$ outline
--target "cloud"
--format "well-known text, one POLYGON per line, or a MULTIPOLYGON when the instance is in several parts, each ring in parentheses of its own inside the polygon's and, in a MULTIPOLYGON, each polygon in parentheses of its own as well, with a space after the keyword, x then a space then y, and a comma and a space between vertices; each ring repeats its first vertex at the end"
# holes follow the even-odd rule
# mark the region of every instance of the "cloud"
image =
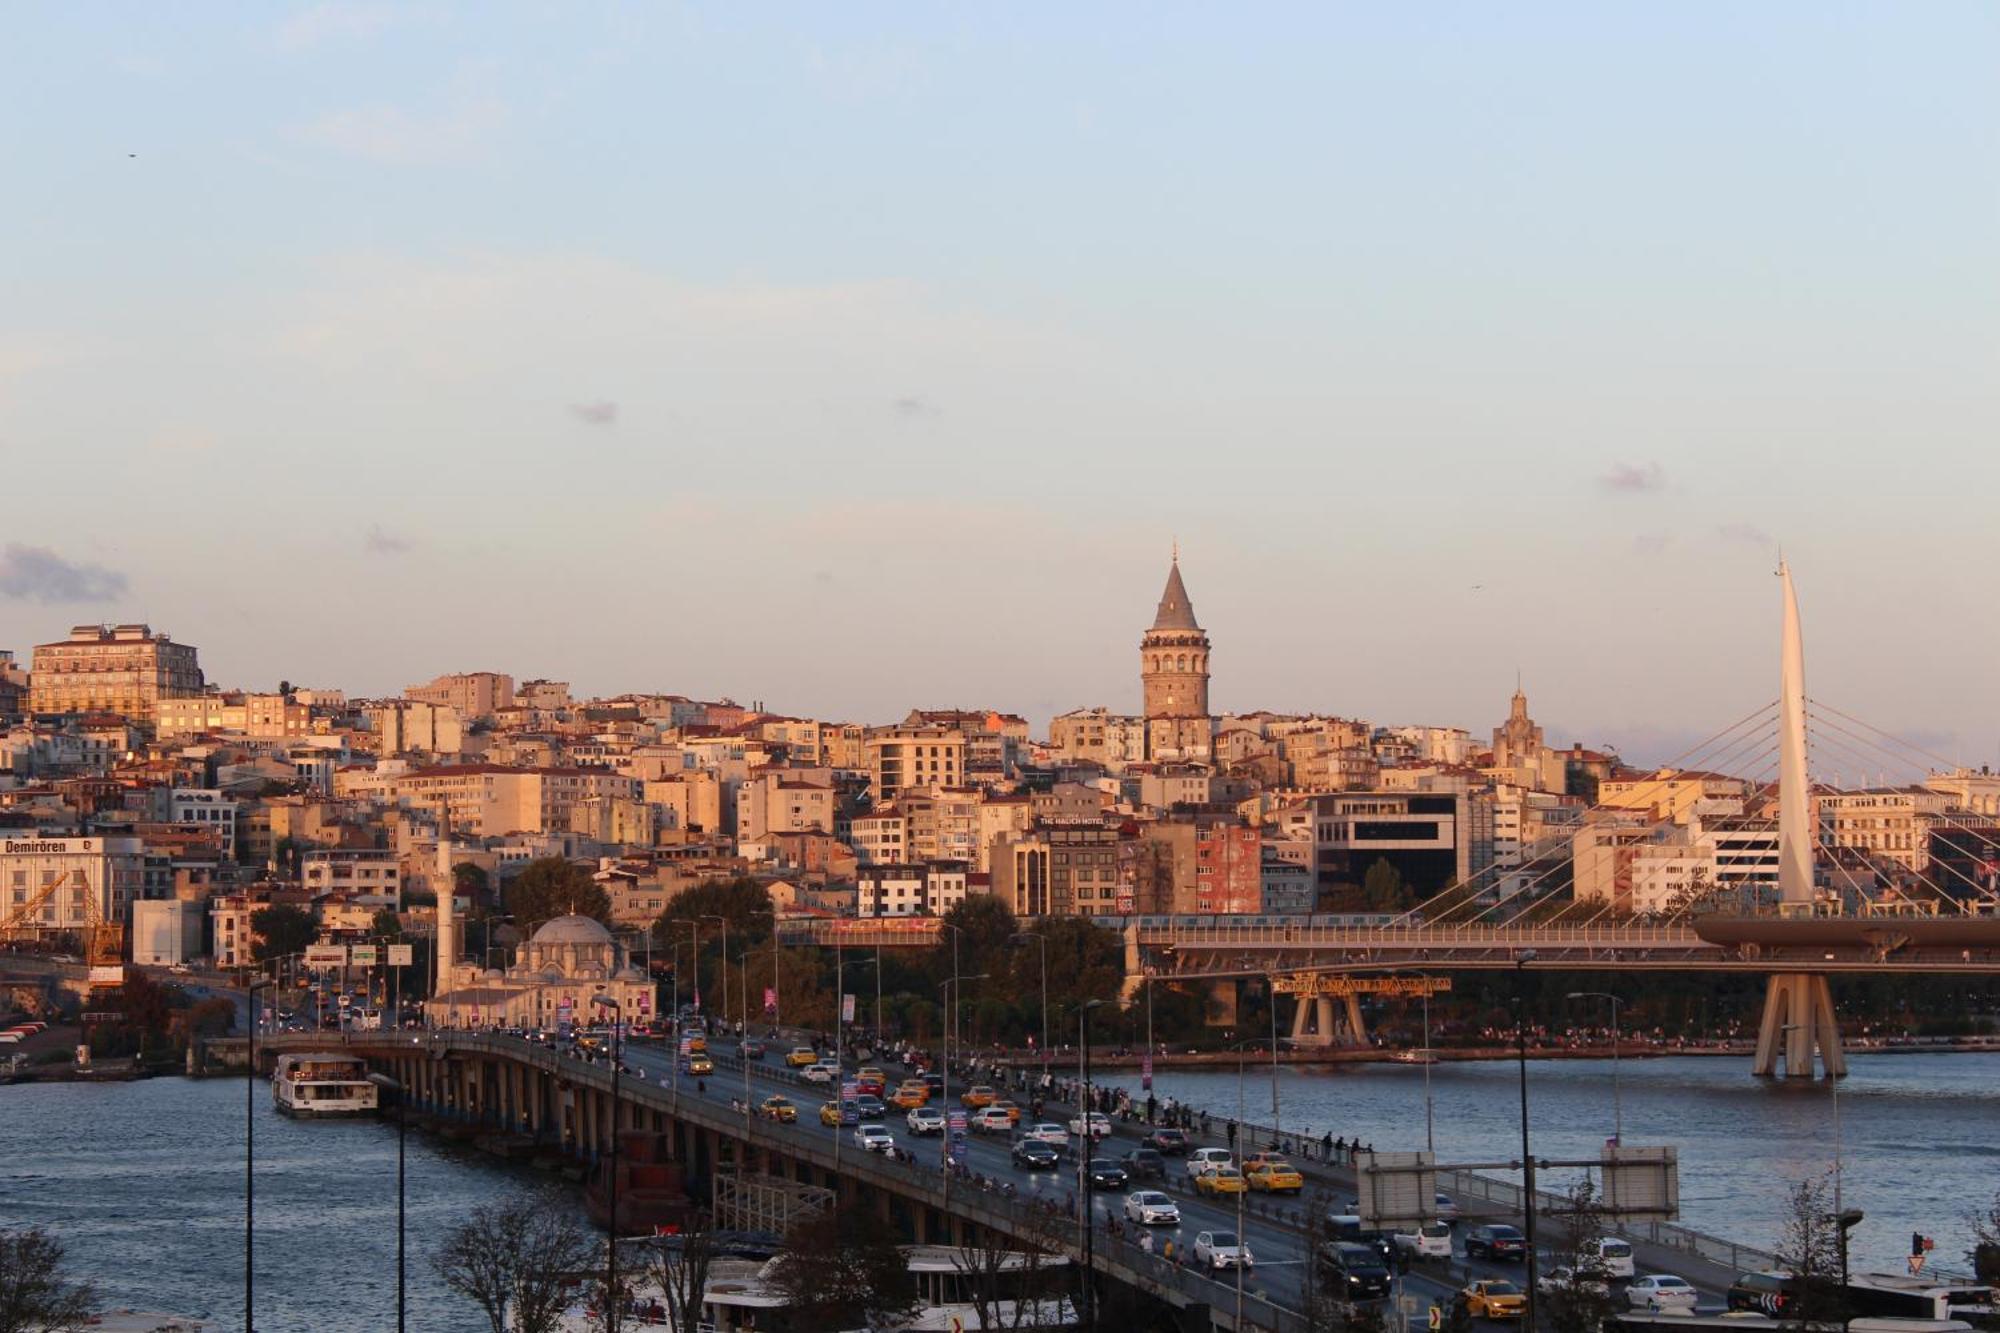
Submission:
POLYGON ((276 34, 276 43, 281 50, 292 52, 308 50, 332 41, 371 37, 398 22, 404 15, 395 7, 386 4, 329 2, 311 6, 294 14, 281 25, 276 34))
POLYGON ((411 550, 414 544, 410 539, 383 528, 378 524, 371 524, 365 536, 365 547, 371 553, 386 555, 404 554, 411 550))
POLYGON ((1663 468, 1657 461, 1641 464, 1619 463, 1598 478, 1601 488, 1609 492, 1631 494, 1657 492, 1665 488, 1666 480, 1663 468))
POLYGON ((1773 537, 1751 524, 1744 522, 1732 522, 1716 526, 1714 530, 1716 536, 1726 542, 1763 546, 1774 545, 1773 537))
POLYGON ((894 400, 891 407, 901 419, 912 420, 940 415, 940 409, 922 396, 903 396, 894 400))
POLYGON ((1656 555, 1665 551, 1673 540, 1670 534, 1662 532, 1638 533, 1632 541, 1636 553, 1644 555, 1656 555))
POLYGON ((44 603, 111 601, 124 593, 128 584, 126 575, 99 565, 72 563, 48 548, 9 544, 0 550, 0 597, 16 600, 32 600, 44 603))
POLYGON ((616 402, 608 401, 571 404, 569 410, 576 419, 589 425, 614 425, 619 417, 619 407, 616 402))
POLYGON ((492 136, 508 122, 507 105, 493 89, 489 71, 462 72, 442 93, 435 106, 413 109, 384 102, 332 111, 292 131, 301 140, 344 155, 387 165, 422 166, 464 162, 485 156, 492 136))

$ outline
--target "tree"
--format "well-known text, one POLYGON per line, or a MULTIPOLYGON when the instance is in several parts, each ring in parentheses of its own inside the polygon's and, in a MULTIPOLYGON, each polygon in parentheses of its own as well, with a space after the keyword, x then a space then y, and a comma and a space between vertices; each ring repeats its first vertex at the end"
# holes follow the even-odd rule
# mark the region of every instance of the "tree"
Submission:
POLYGON ((471 862, 454 863, 452 870, 454 885, 459 895, 472 897, 475 902, 487 903, 490 890, 490 878, 485 869, 471 862))
POLYGON ((1556 1264, 1570 1269, 1570 1280, 1565 1286, 1533 1294, 1539 1319, 1556 1333, 1592 1333, 1609 1326, 1617 1308, 1611 1300, 1608 1281, 1601 1286, 1584 1277, 1603 1273, 1601 1246, 1606 1234, 1605 1215, 1595 1182, 1587 1176, 1570 1187, 1563 1212, 1566 1229, 1552 1256, 1556 1264))
POLYGON ((794 1319, 800 1328, 833 1329, 878 1326, 910 1312, 916 1304, 914 1284, 891 1226, 874 1213, 871 1198, 859 1197, 836 1211, 816 1213, 796 1222, 786 1234, 785 1245, 768 1270, 773 1284, 785 1295, 794 1319))
POLYGON ((689 1223, 678 1236, 664 1238, 658 1242, 645 1271, 646 1275, 661 1292, 672 1329, 695 1329, 700 1323, 710 1269, 718 1251, 708 1214, 694 1213, 689 1223))
POLYGON ((20 1230, 0 1230, 0 1333, 72 1333, 94 1322, 95 1294, 88 1285, 68 1282, 63 1275, 65 1248, 61 1241, 37 1227, 20 1230))
POLYGON ((505 889, 504 900, 507 911, 524 934, 531 936, 536 928, 555 917, 572 914, 591 917, 608 926, 610 922, 610 901, 605 891, 584 868, 559 857, 549 857, 531 861, 505 889))
POLYGON ((488 1316, 492 1333, 555 1333, 577 1276, 596 1268, 600 1248, 568 1209, 546 1200, 518 1200, 475 1207, 467 1221, 450 1231, 430 1260, 445 1286, 469 1299, 488 1316))
POLYGON ((1377 858, 1370 866, 1364 877, 1362 889, 1363 900, 1369 910, 1379 912, 1403 911, 1414 905, 1414 896, 1408 888, 1400 872, 1385 858, 1377 858))
POLYGON ((1069 1225, 1066 1219, 1038 1213, 1030 1217, 1028 1232, 1014 1237, 985 1227, 975 1228, 969 1242, 951 1251, 954 1266, 967 1279, 966 1286, 982 1333, 1045 1327, 1057 1321, 1047 1317, 1046 1303, 1061 1300, 1062 1293, 1053 1278, 1061 1270, 1051 1269, 1051 1257, 1061 1250, 1061 1241, 1056 1233, 1069 1225))
POLYGON ((318 924, 310 912, 300 907, 289 904, 274 904, 252 912, 251 924, 255 937, 253 956, 260 962, 300 953, 318 937, 318 924))
POLYGON ((1791 1192, 1778 1252, 1790 1267, 1795 1285, 1795 1305, 1791 1316, 1806 1324, 1838 1322, 1844 1317, 1845 1293, 1841 1286, 1840 1259, 1841 1236, 1837 1219, 1832 1213, 1830 1183, 1824 1176, 1802 1179, 1791 1192))
POLYGON ((1973 1215, 1967 1220, 1975 1240, 1966 1255, 1968 1262, 1972 1265, 1976 1279, 1983 1283, 2000 1283, 2000 1191, 1996 1193, 1984 1215, 1973 1215))

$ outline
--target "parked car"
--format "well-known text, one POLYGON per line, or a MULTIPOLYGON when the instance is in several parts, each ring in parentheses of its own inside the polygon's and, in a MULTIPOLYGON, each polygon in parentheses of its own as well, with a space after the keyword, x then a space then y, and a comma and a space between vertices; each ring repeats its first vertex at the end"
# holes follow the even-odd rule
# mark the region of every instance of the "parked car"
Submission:
POLYGON ((1162 1225, 1178 1226, 1182 1219, 1177 1205, 1171 1197, 1158 1191, 1140 1190, 1128 1195, 1125 1204, 1125 1215, 1128 1220, 1143 1226, 1162 1225))
POLYGON ((1659 1311, 1673 1310, 1692 1311, 1697 1303, 1697 1291, 1685 1279, 1669 1274, 1652 1274, 1635 1278, 1626 1288, 1626 1298, 1632 1308, 1659 1311))
POLYGON ((1144 1140, 1147 1145, 1164 1155, 1173 1156, 1185 1156, 1191 1147, 1185 1132, 1177 1128, 1158 1128, 1147 1135, 1144 1140))
POLYGON ((1195 1189, 1198 1194, 1212 1197, 1227 1194, 1245 1193, 1246 1185, 1240 1170, 1233 1166, 1218 1166, 1195 1178, 1195 1189))
POLYGON ((1247 1269, 1255 1266, 1254 1254, 1234 1231, 1215 1230, 1198 1232, 1193 1251, 1196 1263, 1205 1265, 1214 1271, 1241 1266, 1247 1269))
POLYGON ((1790 1272, 1771 1270, 1739 1275, 1726 1294, 1727 1309, 1733 1312, 1757 1312, 1776 1317, 1784 1317, 1796 1301, 1797 1279, 1790 1272))
POLYGON ((1085 1117, 1074 1118, 1068 1122, 1068 1131, 1071 1136, 1084 1136, 1087 1130, 1089 1137, 1095 1141, 1108 1137, 1113 1131, 1108 1115, 1092 1111, 1085 1117))
POLYGON ((1093 1188, 1102 1190, 1123 1191, 1129 1183, 1129 1178, 1123 1167, 1112 1159, 1093 1159, 1089 1161, 1085 1169, 1086 1177, 1093 1188))
POLYGON ((1126 1153, 1122 1161, 1132 1179, 1164 1180, 1166 1173, 1165 1160, 1157 1150, 1147 1147, 1141 1147, 1126 1153))
POLYGON ((942 1112, 926 1106, 920 1106, 911 1109, 906 1116, 906 1123, 910 1134, 914 1136, 943 1135, 946 1125, 946 1118, 942 1112))
POLYGON ((1346 1242, 1331 1241, 1321 1244, 1318 1255, 1321 1272, 1334 1289, 1350 1301, 1379 1299, 1390 1295, 1392 1273, 1373 1248, 1346 1242))
POLYGON ((1519 1319, 1527 1313, 1527 1295, 1513 1282, 1502 1279, 1481 1279, 1473 1282, 1459 1293, 1458 1299, 1471 1317, 1493 1319, 1519 1319))
POLYGON ((1188 1154, 1187 1169, 1190 1176, 1196 1179, 1219 1167, 1233 1165, 1233 1156, 1227 1149, 1206 1147, 1194 1150, 1188 1154))
POLYGON ((869 1152, 888 1153, 894 1146, 894 1138, 883 1126, 876 1124, 861 1124, 854 1130, 854 1138, 857 1145, 869 1152))
POLYGON ((1494 1260, 1525 1261, 1527 1250, 1525 1238, 1517 1228, 1506 1224, 1486 1224, 1474 1228, 1468 1233, 1465 1244, 1467 1257, 1494 1260))
POLYGON ((1453 1253, 1451 1226, 1442 1220, 1422 1224, 1412 1231, 1397 1231, 1392 1234, 1392 1243, 1405 1257, 1414 1259, 1451 1258, 1453 1253))
POLYGON ((1011 1158, 1015 1165, 1030 1170, 1058 1168, 1062 1156, 1055 1147, 1039 1139, 1022 1138, 1016 1141, 1011 1150, 1011 1158))
POLYGON ((985 1133, 1008 1133, 1012 1127, 1012 1122, 1006 1111, 990 1106, 971 1114, 968 1126, 975 1131, 985 1133))

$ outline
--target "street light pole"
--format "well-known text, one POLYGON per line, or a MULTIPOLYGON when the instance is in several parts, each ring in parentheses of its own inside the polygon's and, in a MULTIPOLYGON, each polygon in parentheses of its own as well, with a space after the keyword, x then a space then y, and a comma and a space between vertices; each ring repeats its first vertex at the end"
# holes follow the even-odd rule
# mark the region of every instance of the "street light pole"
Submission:
POLYGON ((613 1024, 610 1048, 612 1072, 611 1108, 611 1153, 609 1183, 609 1236, 606 1301, 608 1312, 606 1327, 609 1333, 617 1333, 622 1326, 623 1303, 618 1274, 618 1257, 616 1247, 618 1236, 618 1191, 620 1074, 622 1065, 621 1032, 623 1026, 621 1007, 618 1000, 600 994, 593 996, 593 1004, 612 1011, 613 1024))
POLYGON ((372 1072, 368 1077, 380 1092, 392 1093, 396 1098, 398 1114, 397 1119, 397 1333, 405 1333, 406 1309, 406 1153, 407 1101, 403 1085, 393 1076, 372 1072))
POLYGON ((1079 1155, 1079 1225, 1081 1229, 1084 1264, 1082 1292, 1086 1311, 1086 1328, 1096 1331, 1098 1324, 1094 1285, 1094 1221, 1089 1163, 1096 1144, 1091 1117, 1090 1052, 1088 1037, 1088 1017, 1091 1011, 1103 1005, 1105 1001, 1093 998, 1079 1006, 1080 1120, 1082 1131, 1079 1155))
POLYGON ((244 1333, 254 1333, 254 1132, 256 1065, 257 997, 259 991, 270 988, 273 984, 269 979, 259 978, 249 982, 247 988, 248 1014, 248 1068, 246 1073, 245 1167, 244 1298, 244 1333))
POLYGON ((1434 1060, 1431 1044, 1428 1001, 1430 992, 1426 989, 1422 997, 1423 1025, 1423 1062, 1426 1120, 1426 1150, 1435 1154, 1434 1133, 1434 1106, 1432 1092, 1432 1074, 1431 1067, 1434 1060))
MULTIPOLYGON (((942 1033, 944 1053, 941 1069, 940 1101, 943 1105, 946 1122, 942 1132, 941 1166, 945 1207, 948 1213, 950 1196, 952 1132, 950 1126, 949 1092, 950 1066, 949 1026, 942 1033)), ((946 979, 942 987, 947 1015, 951 1012, 955 988, 965 980, 984 980, 988 974, 976 974, 961 976, 955 974, 946 979)))
POLYGON ((727 918, 716 914, 704 914, 700 920, 716 920, 721 923, 721 949, 720 1016, 725 1027, 727 1022, 728 943, 727 918))
POLYGON ((1522 1327, 1532 1330, 1534 1326, 1538 1261, 1535 1230, 1536 1212, 1535 1181, 1535 1164, 1530 1147, 1526 1047, 1526 1021, 1524 979, 1526 964, 1535 958, 1536 950, 1524 949, 1515 956, 1516 1042, 1520 1097, 1526 1275, 1525 1309, 1522 1327))
POLYGON ((1040 932, 1022 931, 1015 934, 1015 940, 1034 938, 1039 945, 1041 979, 1041 1030, 1042 1062, 1046 1074, 1049 1063, 1049 1017, 1048 1002, 1046 936, 1040 932))
POLYGON ((1604 992, 1570 992, 1566 998, 1573 1000, 1591 998, 1605 999, 1610 1002, 1612 1014, 1612 1043, 1614 1110, 1614 1144, 1623 1147, 1622 1124, 1622 1095, 1620 1073, 1621 1030, 1619 1021, 1620 997, 1614 993, 1604 992))

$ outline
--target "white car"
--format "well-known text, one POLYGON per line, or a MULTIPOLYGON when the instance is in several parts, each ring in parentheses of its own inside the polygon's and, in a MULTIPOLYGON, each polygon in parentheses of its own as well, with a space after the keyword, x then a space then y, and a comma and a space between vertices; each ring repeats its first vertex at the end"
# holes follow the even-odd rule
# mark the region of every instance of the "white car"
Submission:
POLYGON ((1537 1285, 1540 1292, 1546 1294, 1572 1290, 1586 1291, 1601 1296, 1609 1293, 1609 1283, 1601 1273, 1593 1269, 1585 1269, 1581 1273, 1568 1266, 1558 1266, 1539 1276, 1537 1285))
POLYGON ((1254 1267, 1254 1255, 1233 1231, 1203 1231, 1197 1234, 1194 1245, 1194 1256, 1196 1263, 1206 1265, 1213 1271, 1240 1266, 1246 1269, 1254 1267))
POLYGON ((801 1076, 808 1082, 813 1083, 831 1084, 834 1080, 836 1072, 835 1067, 829 1064, 817 1063, 801 1069, 801 1076))
POLYGON ((946 1119, 941 1111, 927 1106, 910 1109, 906 1117, 906 1122, 909 1132, 915 1136, 942 1134, 946 1126, 946 1119))
POLYGON ((1208 1174, 1218 1168, 1233 1165, 1232 1154, 1225 1148, 1199 1148, 1190 1153, 1187 1160, 1187 1172, 1192 1179, 1208 1174))
POLYGON ((854 1132, 855 1142, 866 1151, 887 1153, 895 1147, 893 1137, 883 1126, 875 1124, 864 1124, 857 1127, 854 1132))
POLYGON ((1130 1193, 1125 1200, 1124 1211, 1128 1220, 1144 1226, 1161 1225, 1179 1226, 1182 1217, 1174 1200, 1165 1194, 1157 1191, 1143 1190, 1130 1193))
POLYGON ((1069 1133, 1062 1124, 1044 1122, 1033 1125, 1024 1130, 1020 1137, 1026 1139, 1038 1140, 1060 1149, 1067 1148, 1069 1133))
POLYGON ((1095 1140, 1100 1140, 1109 1136, 1112 1132, 1111 1122, 1106 1114, 1099 1112, 1089 1112, 1087 1118, 1080 1117, 1070 1120, 1067 1127, 1068 1135, 1080 1137, 1086 1133, 1086 1122, 1088 1135, 1095 1140))
POLYGON ((1619 1279, 1630 1279, 1636 1274, 1634 1255, 1631 1243, 1619 1237, 1605 1236, 1584 1244, 1582 1255, 1586 1267, 1599 1270, 1609 1277, 1619 1279))
POLYGON ((969 1127, 976 1132, 989 1133, 1009 1133, 1013 1127, 1012 1117, 1007 1110, 997 1107, 986 1107, 976 1112, 971 1118, 969 1127))
POLYGON ((1453 1254, 1451 1225, 1441 1220, 1424 1223, 1414 1231, 1396 1231, 1392 1233, 1392 1244, 1402 1254, 1420 1259, 1435 1258, 1451 1258, 1453 1254))
POLYGON ((1697 1300, 1697 1290, 1684 1279, 1670 1274, 1654 1274, 1635 1278, 1627 1287, 1627 1299, 1632 1308, 1656 1311, 1674 1310, 1693 1311, 1697 1300))

